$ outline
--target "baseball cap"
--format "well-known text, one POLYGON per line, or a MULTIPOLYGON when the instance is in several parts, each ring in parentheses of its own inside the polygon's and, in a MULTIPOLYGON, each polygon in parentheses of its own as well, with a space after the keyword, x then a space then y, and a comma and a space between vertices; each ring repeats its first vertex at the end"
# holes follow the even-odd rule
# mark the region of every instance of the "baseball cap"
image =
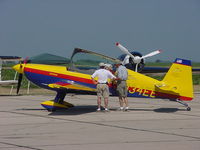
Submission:
POLYGON ((101 66, 105 66, 106 65, 102 62, 100 63, 99 64, 100 68, 101 66))

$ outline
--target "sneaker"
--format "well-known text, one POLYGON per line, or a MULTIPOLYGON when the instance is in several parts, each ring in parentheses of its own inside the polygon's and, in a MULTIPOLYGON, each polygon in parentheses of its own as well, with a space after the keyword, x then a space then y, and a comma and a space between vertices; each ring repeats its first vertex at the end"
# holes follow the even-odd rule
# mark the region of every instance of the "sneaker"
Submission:
POLYGON ((123 111, 123 107, 119 107, 121 108, 118 108, 118 111, 123 111))
POLYGON ((107 108, 105 108, 105 111, 108 112, 110 110, 107 108))
POLYGON ((101 111, 101 108, 98 108, 97 110, 98 112, 101 111))
POLYGON ((128 111, 129 108, 127 107, 125 107, 124 111, 128 111))

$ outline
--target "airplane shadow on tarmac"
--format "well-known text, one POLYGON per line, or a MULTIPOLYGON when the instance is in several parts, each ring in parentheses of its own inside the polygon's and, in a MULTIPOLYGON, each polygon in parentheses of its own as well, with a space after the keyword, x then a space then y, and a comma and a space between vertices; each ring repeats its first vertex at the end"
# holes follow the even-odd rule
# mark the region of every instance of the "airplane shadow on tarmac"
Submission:
MULTIPOLYGON (((57 110, 49 113, 49 115, 55 116, 60 115, 78 115, 85 114, 89 113, 96 112, 97 106, 95 105, 85 105, 81 106, 77 106, 67 109, 57 110)), ((136 108, 132 109, 128 109, 130 110, 128 112, 147 111, 151 112, 164 113, 174 113, 178 111, 187 111, 186 109, 172 108, 159 108, 155 109, 141 108, 138 109, 136 108)), ((46 111, 46 109, 41 109, 37 108, 39 109, 25 108, 21 108, 23 109, 15 109, 17 110, 24 111, 22 110, 29 111, 27 110, 34 111, 46 111)), ((111 107, 110 112, 117 112, 117 111, 119 112, 118 108, 112 108, 111 107)), ((105 113, 105 111, 100 111, 102 112, 97 112, 100 113, 105 113)), ((102 110, 104 110, 103 107, 102 110)))
POLYGON ((157 108, 159 109, 154 109, 154 112, 163 113, 173 113, 179 111, 188 111, 185 109, 171 108, 157 108))
MULTIPOLYGON (((76 106, 68 109, 62 110, 58 110, 54 112, 52 112, 48 115, 55 115, 53 116, 60 115, 78 115, 85 114, 89 113, 96 112, 97 106, 87 105, 83 105, 85 106, 76 106)), ((154 112, 152 111, 159 113, 174 113, 178 111, 186 111, 185 109, 171 108, 162 108, 154 109, 150 109, 146 108, 148 109, 129 109, 128 113, 129 112, 140 111, 149 111, 154 112)), ((109 110, 111 111, 109 112, 114 112, 119 110, 117 108, 113 108, 109 110)), ((100 113, 106 112, 104 111, 100 111, 102 112, 97 112, 100 113)))
POLYGON ((85 105, 81 106, 77 106, 70 108, 61 110, 57 110, 53 112, 52 112, 48 115, 55 115, 53 116, 60 115, 79 115, 89 113, 96 112, 97 107, 92 105, 85 105))

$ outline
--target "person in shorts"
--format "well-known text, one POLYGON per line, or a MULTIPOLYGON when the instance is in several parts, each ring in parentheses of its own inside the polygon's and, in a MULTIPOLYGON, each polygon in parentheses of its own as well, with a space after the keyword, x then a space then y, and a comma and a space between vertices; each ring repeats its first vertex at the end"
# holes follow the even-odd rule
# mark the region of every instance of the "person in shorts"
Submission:
POLYGON ((100 68, 93 73, 91 77, 95 85, 96 83, 97 87, 97 104, 98 106, 97 111, 101 111, 101 99, 104 98, 104 105, 105 111, 109 111, 108 106, 109 90, 109 88, 107 84, 109 78, 110 79, 114 79, 116 78, 111 72, 106 69, 105 68, 105 64, 103 63, 99 63, 100 68), (97 77, 97 80, 94 79, 97 77))
POLYGON ((117 91, 119 98, 119 102, 120 106, 119 110, 129 111, 128 110, 128 106, 127 91, 127 86, 126 81, 128 77, 128 72, 125 66, 124 67, 120 61, 119 63, 115 64, 116 68, 117 68, 116 72, 117 80, 117 91))

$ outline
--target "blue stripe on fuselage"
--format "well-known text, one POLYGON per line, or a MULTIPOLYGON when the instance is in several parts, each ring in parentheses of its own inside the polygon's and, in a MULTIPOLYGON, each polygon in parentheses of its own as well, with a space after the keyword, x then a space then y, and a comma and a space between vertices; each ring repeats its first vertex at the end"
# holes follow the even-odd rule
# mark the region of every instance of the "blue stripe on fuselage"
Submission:
MULTIPOLYGON (((49 87, 48 84, 51 84, 59 82, 68 83, 69 83, 73 80, 70 80, 62 78, 55 77, 46 75, 40 74, 29 72, 25 72, 25 76, 28 77, 26 78, 35 84, 43 88, 49 89, 52 90, 56 90, 56 91, 59 89, 54 89, 49 87)), ((96 85, 92 84, 91 84, 80 82, 75 81, 73 82, 87 87, 94 88, 96 88, 96 85)))

